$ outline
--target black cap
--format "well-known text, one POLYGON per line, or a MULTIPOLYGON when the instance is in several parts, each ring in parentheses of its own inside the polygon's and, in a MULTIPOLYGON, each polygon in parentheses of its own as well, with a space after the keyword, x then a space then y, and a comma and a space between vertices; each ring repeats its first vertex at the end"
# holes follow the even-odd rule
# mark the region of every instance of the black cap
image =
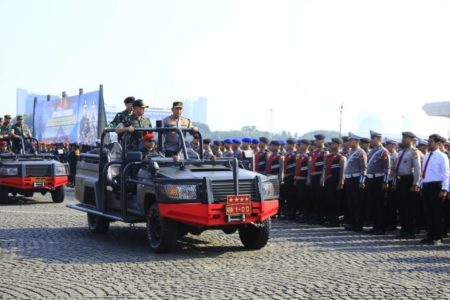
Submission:
POLYGON ((373 138, 378 137, 376 138, 381 138, 382 136, 382 134, 374 131, 370 130, 370 137, 373 138))
POLYGON ((342 138, 343 142, 348 142, 349 141, 349 137, 347 136, 343 136, 342 138))
POLYGON ((206 138, 204 139, 203 140, 203 144, 210 144, 211 143, 211 139, 207 138, 206 138))
POLYGON ((270 145, 275 146, 280 146, 280 145, 279 141, 275 140, 272 140, 270 143, 270 145))
POLYGON ((325 135, 321 134, 318 134, 314 135, 314 138, 317 140, 324 140, 325 139, 325 135))
POLYGON ((296 144, 296 140, 293 138, 289 138, 286 140, 287 144, 291 145, 295 145, 296 144))
POLYGON ((178 101, 174 101, 176 102, 173 102, 172 108, 183 108, 183 103, 178 101))
POLYGON ((342 139, 338 138, 332 138, 332 143, 341 144, 343 143, 342 139))
POLYGON ((266 137, 260 137, 259 140, 262 144, 263 143, 268 144, 269 142, 268 138, 266 137))
POLYGON ((309 140, 305 139, 301 139, 297 141, 297 145, 302 145, 300 144, 308 145, 310 144, 309 140))
POLYGON ((126 104, 133 103, 135 101, 135 97, 131 96, 130 96, 126 98, 125 97, 124 102, 126 104))
POLYGON ((366 144, 370 143, 370 139, 368 138, 360 138, 360 142, 363 143, 368 143, 366 144))
POLYGON ((214 146, 221 146, 221 141, 217 140, 216 140, 213 142, 214 146))
POLYGON ((16 120, 23 120, 23 116, 21 115, 17 115, 16 120))
POLYGON ((150 107, 141 99, 137 99, 139 100, 135 100, 133 103, 133 107, 137 107, 146 108, 150 107))
POLYGON ((5 117, 3 118, 7 119, 11 119, 12 118, 11 115, 8 114, 3 116, 5 117))
POLYGON ((404 131, 406 132, 402 132, 402 134, 404 137, 408 137, 413 139, 414 138, 417 136, 413 133, 408 131, 404 131))

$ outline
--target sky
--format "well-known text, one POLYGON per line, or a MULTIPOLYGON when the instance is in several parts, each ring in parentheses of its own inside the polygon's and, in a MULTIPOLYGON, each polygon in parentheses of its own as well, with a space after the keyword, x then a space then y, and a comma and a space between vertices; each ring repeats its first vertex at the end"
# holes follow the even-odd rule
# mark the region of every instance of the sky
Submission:
POLYGON ((212 130, 231 130, 254 124, 259 129, 277 132, 284 130, 301 134, 314 130, 339 130, 340 110, 342 104, 342 133, 350 131, 367 135, 370 128, 392 136, 408 130, 424 136, 435 132, 448 136, 449 126, 448 118, 427 117, 421 106, 428 102, 450 101, 450 1, 380 0, 375 1, 299 0, 188 0, 141 1, 97 0, 0 0, 0 114, 15 113, 16 88, 26 88, 29 92, 58 95, 63 91, 75 96, 81 87, 86 92, 98 89, 99 84, 103 84, 106 104, 121 106, 125 97, 131 95, 143 99, 153 107, 170 107, 173 101, 208 97, 208 123, 212 130))

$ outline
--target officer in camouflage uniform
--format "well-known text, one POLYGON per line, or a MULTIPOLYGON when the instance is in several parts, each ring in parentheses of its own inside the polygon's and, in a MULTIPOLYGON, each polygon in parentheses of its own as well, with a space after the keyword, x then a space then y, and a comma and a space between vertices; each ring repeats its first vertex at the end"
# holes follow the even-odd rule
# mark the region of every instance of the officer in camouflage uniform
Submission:
MULTIPOLYGON (((284 156, 281 154, 279 141, 270 141, 269 148, 269 153, 267 156, 266 170, 265 174, 268 176, 277 176, 281 187, 283 185, 284 171, 284 156)), ((281 217, 282 212, 285 208, 284 203, 284 199, 280 195, 279 200, 279 204, 278 217, 281 217)))
POLYGON ((134 101, 132 105, 133 107, 133 114, 127 120, 122 122, 117 125, 116 130, 117 134, 123 134, 127 131, 130 135, 128 145, 129 150, 137 150, 142 148, 142 136, 149 132, 143 131, 135 131, 135 128, 152 128, 152 126, 149 118, 144 117, 145 110, 148 106, 143 100, 139 99, 134 101))
POLYGON ((20 138, 22 137, 24 139, 25 145, 25 150, 29 151, 34 152, 34 150, 29 139, 27 138, 31 138, 33 137, 31 131, 27 125, 23 121, 23 116, 19 115, 16 118, 16 124, 11 127, 10 136, 15 139, 14 140, 13 148, 15 153, 19 153, 21 150, 21 142, 20 138))
POLYGON ((118 124, 122 123, 126 123, 133 113, 133 102, 135 101, 135 97, 130 96, 126 98, 125 97, 124 103, 126 107, 126 109, 125 110, 118 113, 116 115, 112 121, 108 124, 107 128, 116 128, 118 124))
POLYGON ((403 148, 398 155, 398 159, 394 162, 393 171, 394 180, 392 188, 397 191, 397 196, 398 198, 401 230, 397 238, 414 239, 415 237, 416 225, 416 213, 418 197, 421 172, 421 166, 419 154, 417 149, 412 147, 413 139, 416 137, 414 133, 410 132, 402 132, 402 144, 403 148))
POLYGON ((368 155, 367 180, 367 188, 369 200, 369 207, 373 208, 374 224, 372 229, 366 233, 378 235, 385 233, 386 227, 386 212, 385 193, 388 188, 388 183, 390 172, 390 159, 388 150, 382 146, 381 140, 382 136, 381 134, 371 130, 370 132, 371 138, 371 149, 368 155))
POLYGON ((363 193, 365 186, 365 182, 367 166, 367 154, 359 145, 360 140, 361 138, 349 132, 349 142, 351 150, 349 154, 346 167, 344 172, 345 180, 345 186, 347 201, 347 210, 348 216, 345 217, 348 224, 345 228, 346 230, 357 231, 363 231, 363 209, 362 207, 363 193))
POLYGON ((9 137, 12 128, 11 119, 12 119, 10 115, 5 115, 3 124, 0 128, 0 138, 5 139, 9 137))

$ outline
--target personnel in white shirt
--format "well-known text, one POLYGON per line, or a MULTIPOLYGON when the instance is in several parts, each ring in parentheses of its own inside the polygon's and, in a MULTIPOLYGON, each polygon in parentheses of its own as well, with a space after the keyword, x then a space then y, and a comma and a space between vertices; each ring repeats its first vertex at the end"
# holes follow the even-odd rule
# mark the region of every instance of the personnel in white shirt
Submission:
POLYGON ((428 233, 426 238, 421 241, 422 243, 436 245, 442 244, 442 238, 444 234, 443 229, 443 214, 444 202, 447 196, 449 189, 449 159, 439 148, 443 138, 437 134, 429 135, 429 139, 428 143, 430 151, 424 156, 422 167, 422 185, 424 206, 424 210, 428 228, 428 233))

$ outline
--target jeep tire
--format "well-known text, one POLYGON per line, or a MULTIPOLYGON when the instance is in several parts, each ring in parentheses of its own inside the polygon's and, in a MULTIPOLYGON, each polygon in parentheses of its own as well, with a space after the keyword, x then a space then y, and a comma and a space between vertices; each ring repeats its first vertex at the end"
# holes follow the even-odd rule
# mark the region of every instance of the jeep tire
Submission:
POLYGON ((60 203, 64 201, 65 195, 65 188, 64 186, 60 186, 55 189, 56 190, 51 191, 51 196, 54 203, 60 203))
POLYGON ((147 212, 146 218, 147 224, 147 234, 149 245, 151 250, 157 253, 168 253, 174 251, 177 244, 178 232, 178 224, 174 221, 160 216, 159 210, 157 204, 152 204, 147 212))
POLYGON ((6 203, 8 200, 8 194, 9 194, 7 189, 3 187, 0 187, 0 203, 6 203))
POLYGON ((110 223, 110 219, 102 216, 91 213, 87 213, 88 229, 89 227, 90 232, 91 232, 95 234, 104 234, 108 231, 110 223))
POLYGON ((271 227, 271 219, 269 218, 264 221, 256 224, 256 226, 250 224, 243 227, 239 228, 239 236, 245 248, 250 249, 260 249, 266 245, 269 239, 271 227))

